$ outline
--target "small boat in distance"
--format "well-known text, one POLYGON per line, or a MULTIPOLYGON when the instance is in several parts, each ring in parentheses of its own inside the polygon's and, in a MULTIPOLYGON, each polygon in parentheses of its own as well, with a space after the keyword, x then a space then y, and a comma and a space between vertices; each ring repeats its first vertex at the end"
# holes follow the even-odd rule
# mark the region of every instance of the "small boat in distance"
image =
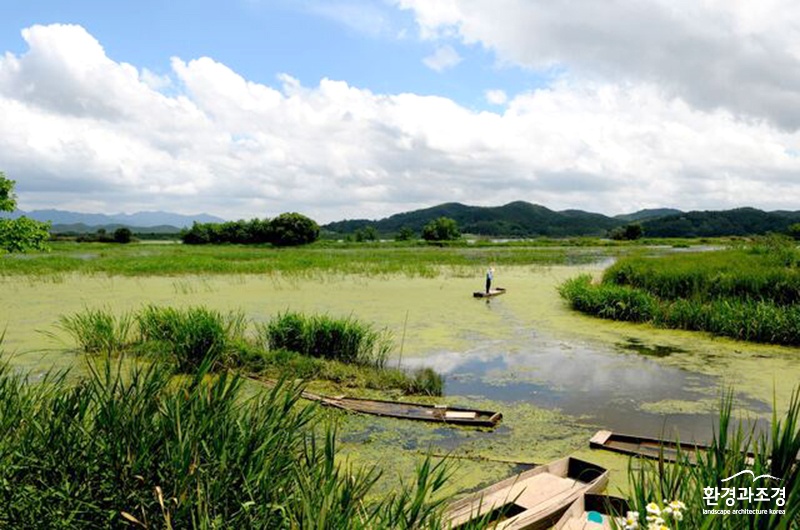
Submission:
POLYGON ((534 468, 490 486, 452 504, 444 514, 445 526, 454 530, 472 521, 477 521, 497 530, 541 530, 548 529, 558 522, 565 512, 586 493, 600 493, 608 484, 609 472, 600 466, 571 457, 566 457, 548 464, 534 468))
MULTIPOLYGON (((575 502, 564 514, 552 530, 613 530, 611 520, 616 517, 624 517, 629 509, 627 501, 621 498, 587 493, 575 502)), ((623 525, 619 524, 615 527, 619 528, 623 525)))
POLYGON ((395 401, 366 399, 341 396, 332 397, 319 395, 304 391, 302 397, 329 406, 349 411, 380 416, 414 420, 436 422, 456 425, 487 428, 495 428, 502 418, 502 413, 441 405, 429 405, 416 403, 395 401))
POLYGON ((497 288, 491 289, 488 293, 484 291, 476 291, 472 293, 475 298, 488 298, 498 296, 506 293, 506 289, 499 287, 497 288))

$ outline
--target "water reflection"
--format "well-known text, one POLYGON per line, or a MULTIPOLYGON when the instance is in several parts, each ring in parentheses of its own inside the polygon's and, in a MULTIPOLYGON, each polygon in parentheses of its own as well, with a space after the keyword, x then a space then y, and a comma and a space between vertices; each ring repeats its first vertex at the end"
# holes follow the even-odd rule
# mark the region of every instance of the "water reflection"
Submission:
MULTIPOLYGON (((603 345, 551 340, 533 335, 524 345, 510 341, 496 341, 465 352, 442 351, 419 359, 409 359, 405 364, 409 366, 429 366, 446 375, 446 394, 452 396, 479 396, 487 399, 512 402, 527 402, 541 407, 558 409, 587 423, 619 431, 654 436, 680 434, 681 439, 701 441, 711 437, 716 411, 719 382, 714 377, 660 364, 648 356, 669 355, 671 349, 643 345, 634 340, 622 344, 617 349, 603 345), (646 404, 669 403, 675 412, 652 412, 646 404), (690 410, 680 410, 682 403, 690 410)), ((755 413, 767 413, 770 405, 741 395, 737 397, 740 405, 755 413)))

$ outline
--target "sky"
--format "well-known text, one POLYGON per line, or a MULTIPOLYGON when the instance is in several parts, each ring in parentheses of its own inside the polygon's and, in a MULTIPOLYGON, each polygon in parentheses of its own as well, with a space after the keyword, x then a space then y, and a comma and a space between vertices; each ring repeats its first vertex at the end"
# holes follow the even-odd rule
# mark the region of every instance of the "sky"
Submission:
POLYGON ((646 208, 721 209, 748 206, 769 210, 800 210, 800 3, 787 0, 232 0, 142 0, 135 2, 100 0, 6 0, 0 8, 0 170, 14 180, 21 210, 52 208, 97 213, 161 210, 187 214, 210 213, 228 219, 267 217, 295 210, 322 222, 358 218, 372 219, 447 202, 492 206, 523 199, 555 210, 578 209, 614 215, 646 208))

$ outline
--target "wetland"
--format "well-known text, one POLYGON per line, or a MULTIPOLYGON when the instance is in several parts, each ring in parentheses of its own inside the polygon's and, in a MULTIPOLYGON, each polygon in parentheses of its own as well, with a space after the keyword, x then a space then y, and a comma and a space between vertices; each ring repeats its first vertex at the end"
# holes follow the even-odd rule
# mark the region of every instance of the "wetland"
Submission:
MULTIPOLYGON (((600 320, 572 311, 558 295, 558 285, 584 273, 598 279, 619 253, 619 249, 585 248, 438 248, 281 250, 222 247, 188 251, 176 245, 142 246, 117 251, 100 245, 58 249, 51 255, 27 255, 23 259, 4 257, 0 266, 5 357, 15 370, 42 373, 51 367, 70 368, 77 376, 86 366, 68 338, 55 327, 59 317, 88 309, 103 309, 118 313, 137 310, 146 305, 203 306, 222 311, 242 311, 250 323, 264 323, 278 313, 293 311, 353 317, 390 331, 396 345, 386 364, 408 368, 431 367, 445 376, 444 397, 429 400, 503 411, 504 423, 494 432, 454 429, 324 411, 326 423, 336 426, 341 454, 355 464, 379 463, 383 473, 377 493, 413 476, 414 465, 426 454, 464 456, 477 460, 460 459, 447 488, 453 494, 472 490, 513 473, 520 465, 488 461, 504 460, 521 464, 547 461, 575 453, 612 469, 612 489, 626 488, 627 459, 587 450, 589 436, 601 428, 652 436, 680 436, 681 440, 709 440, 723 390, 734 388, 737 415, 760 422, 771 415, 773 403, 786 404, 800 376, 800 353, 796 348, 746 343, 695 332, 661 329, 644 324, 600 320), (508 289, 507 295, 489 301, 472 299, 487 263, 496 266, 495 284, 508 289), (31 265, 42 259, 51 263, 32 265, 31 274, 24 274, 20 264, 31 265)), ((314 389, 337 392, 332 382, 310 383, 314 389)))

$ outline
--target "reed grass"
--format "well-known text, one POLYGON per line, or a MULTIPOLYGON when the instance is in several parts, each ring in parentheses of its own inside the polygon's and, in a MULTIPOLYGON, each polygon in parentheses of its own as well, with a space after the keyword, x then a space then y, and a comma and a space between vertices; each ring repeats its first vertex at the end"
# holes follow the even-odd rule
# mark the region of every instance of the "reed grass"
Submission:
POLYGON ((141 342, 146 344, 150 351, 156 350, 173 357, 180 372, 191 372, 197 369, 200 363, 207 357, 218 359, 227 353, 235 344, 243 339, 246 325, 244 314, 240 312, 230 312, 226 314, 203 307, 191 307, 183 309, 168 307, 147 306, 136 315, 141 342))
POLYGON ((289 528, 371 529, 376 528, 440 528, 441 489, 448 475, 448 465, 424 461, 418 470, 417 481, 372 504, 366 498, 380 472, 374 468, 341 467, 337 461, 335 433, 319 423, 315 407, 299 404, 300 387, 281 383, 269 392, 245 399, 240 378, 225 372, 211 376, 212 359, 204 360, 192 378, 172 379, 172 368, 159 363, 122 370, 120 364, 100 358, 90 363, 89 376, 72 385, 63 374, 48 374, 43 383, 31 384, 24 375, 13 373, 6 364, 0 365, 0 506, 0 527, 20 529, 57 528, 240 528, 244 529, 289 528))
POLYGON ((266 325, 257 326, 256 341, 247 339, 247 323, 242 311, 220 312, 201 307, 180 308, 147 306, 136 312, 117 317, 108 310, 95 309, 60 318, 58 326, 69 334, 81 349, 88 353, 118 355, 128 351, 169 362, 180 373, 194 373, 205 359, 214 359, 214 370, 231 368, 245 370, 248 374, 278 378, 331 381, 343 386, 381 390, 399 390, 408 395, 442 396, 445 379, 432 370, 424 368, 411 372, 385 366, 387 355, 393 346, 390 335, 354 318, 336 319, 326 316, 286 313, 277 316, 266 325))
POLYGON ((690 451, 678 451, 678 461, 674 464, 666 463, 663 458, 656 462, 632 459, 629 465, 629 479, 632 487, 629 502, 640 514, 640 528, 648 528, 646 507, 650 502, 662 507, 677 499, 687 505, 682 511, 682 522, 663 516, 668 528, 716 530, 789 529, 800 528, 800 463, 797 459, 800 451, 800 386, 793 394, 785 414, 779 418, 774 403, 770 431, 758 433, 740 421, 734 425, 732 421, 733 393, 728 393, 721 401, 718 423, 708 451, 696 451, 696 458, 690 458, 690 451), (772 488, 785 488, 785 506, 777 506, 773 500, 762 503, 737 500, 733 506, 726 506, 724 498, 715 506, 709 506, 704 499, 707 488, 736 488, 736 492, 752 490, 755 495, 758 487, 769 488, 770 498, 773 494, 772 488), (714 509, 731 510, 728 514, 704 514, 702 509, 714 509), (747 474, 721 482, 748 468, 755 476, 747 474), (779 479, 763 478, 754 483, 753 477, 766 474, 779 479), (785 514, 769 513, 769 508, 785 510, 785 514), (751 510, 755 513, 734 513, 736 509, 751 510))
POLYGON ((77 344, 82 351, 89 353, 102 353, 117 354, 131 345, 134 320, 130 314, 126 313, 116 316, 108 310, 100 309, 87 309, 80 313, 60 317, 57 327, 66 332, 77 344))
POLYGON ((285 349, 309 356, 337 360, 347 363, 384 367, 388 355, 393 345, 391 337, 386 330, 376 330, 373 326, 350 317, 340 318, 316 314, 309 315, 295 312, 286 312, 277 315, 258 328, 263 344, 269 349, 285 349))
POLYGON ((603 318, 635 322, 647 322, 660 327, 710 332, 740 340, 788 345, 800 345, 800 273, 798 253, 793 244, 788 245, 782 240, 772 238, 754 245, 725 251, 652 257, 633 257, 622 259, 606 271, 600 284, 593 284, 589 275, 569 280, 560 286, 559 293, 574 309, 603 318))

